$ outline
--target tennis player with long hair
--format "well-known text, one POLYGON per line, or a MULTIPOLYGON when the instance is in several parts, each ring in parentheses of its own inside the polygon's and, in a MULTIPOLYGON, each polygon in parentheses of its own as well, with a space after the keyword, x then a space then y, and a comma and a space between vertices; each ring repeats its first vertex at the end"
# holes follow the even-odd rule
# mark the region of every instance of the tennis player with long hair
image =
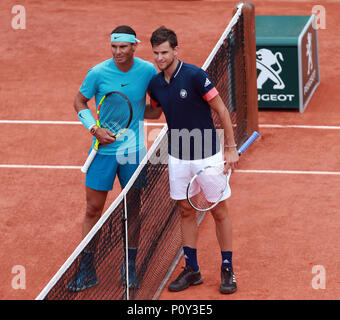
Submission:
MULTIPOLYGON (((80 120, 93 138, 92 148, 98 149, 95 156, 86 171, 86 210, 82 228, 83 239, 100 218, 104 207, 108 192, 112 189, 116 174, 122 188, 126 185, 146 153, 144 142, 143 117, 152 118, 153 111, 149 106, 145 106, 147 88, 151 79, 157 72, 155 65, 134 56, 139 41, 136 37, 136 33, 131 27, 122 25, 116 28, 111 32, 110 43, 113 57, 98 64, 89 70, 74 101, 74 108, 80 120), (106 95, 110 97, 123 97, 121 104, 117 102, 112 117, 124 111, 127 115, 121 118, 129 125, 120 136, 103 126, 98 126, 99 122, 95 120, 87 104, 90 99, 95 97, 97 110, 100 102, 104 103, 109 100, 106 95), (123 109, 130 105, 132 109, 123 109), (117 94, 111 92, 121 92, 117 94)), ((138 191, 146 181, 136 181, 134 199, 128 200, 128 209, 129 233, 129 286, 135 286, 139 283, 136 278, 135 263, 139 238, 138 191)), ((73 291, 79 291, 96 285, 98 281, 94 263, 95 246, 84 251, 79 271, 74 280, 68 284, 68 288, 73 291)), ((109 122, 110 118, 104 121, 109 122)), ((124 271, 122 266, 122 275, 124 271)))
MULTIPOLYGON (((182 62, 178 58, 178 43, 176 33, 164 27, 160 27, 153 32, 150 40, 153 52, 154 60, 161 72, 154 76, 149 85, 149 94, 151 98, 151 105, 158 110, 158 115, 164 112, 169 130, 168 138, 169 144, 169 166, 170 196, 178 201, 181 217, 181 224, 184 254, 186 265, 184 269, 176 279, 167 287, 171 291, 181 291, 192 285, 197 285, 203 283, 197 257, 197 241, 198 233, 196 212, 189 204, 186 197, 186 190, 192 176, 201 168, 219 163, 225 159, 225 172, 237 165, 239 158, 229 113, 218 93, 217 89, 203 70, 193 65, 182 62), (224 133, 224 153, 221 149, 220 141, 212 120, 211 108, 217 113, 220 119, 224 133)), ((221 201, 211 210, 215 222, 217 239, 220 247, 222 260, 220 272, 221 276, 220 293, 232 293, 236 291, 237 287, 232 264, 232 230, 226 200, 230 195, 230 189, 228 184, 228 189, 221 201)))

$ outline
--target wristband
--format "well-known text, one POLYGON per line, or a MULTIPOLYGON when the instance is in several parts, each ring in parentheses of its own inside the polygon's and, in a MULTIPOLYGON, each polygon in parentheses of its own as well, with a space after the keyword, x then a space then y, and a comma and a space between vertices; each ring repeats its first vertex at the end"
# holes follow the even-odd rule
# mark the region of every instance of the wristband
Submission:
POLYGON ((80 111, 79 110, 78 117, 79 119, 88 131, 92 126, 96 125, 96 122, 94 118, 90 109, 87 108, 80 111))

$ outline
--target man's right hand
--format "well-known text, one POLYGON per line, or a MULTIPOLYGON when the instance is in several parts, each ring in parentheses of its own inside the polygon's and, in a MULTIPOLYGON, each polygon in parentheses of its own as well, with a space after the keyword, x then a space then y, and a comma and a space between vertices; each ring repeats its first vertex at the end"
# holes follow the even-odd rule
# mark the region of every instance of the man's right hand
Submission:
POLYGON ((95 133, 95 136, 102 145, 107 145, 112 143, 116 141, 116 139, 114 133, 110 132, 108 129, 104 128, 98 128, 95 133))

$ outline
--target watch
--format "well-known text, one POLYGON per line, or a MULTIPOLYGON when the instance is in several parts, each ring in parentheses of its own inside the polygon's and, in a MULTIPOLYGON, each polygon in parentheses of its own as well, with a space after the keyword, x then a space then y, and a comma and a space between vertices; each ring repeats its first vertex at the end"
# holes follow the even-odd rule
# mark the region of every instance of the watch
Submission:
POLYGON ((89 130, 92 135, 94 135, 96 132, 98 128, 98 127, 99 126, 95 125, 91 127, 90 130, 89 130))

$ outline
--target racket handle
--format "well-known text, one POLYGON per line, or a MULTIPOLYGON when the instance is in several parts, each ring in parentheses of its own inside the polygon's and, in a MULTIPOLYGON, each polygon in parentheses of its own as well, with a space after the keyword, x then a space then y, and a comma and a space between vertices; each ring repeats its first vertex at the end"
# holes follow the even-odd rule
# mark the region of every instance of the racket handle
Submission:
POLYGON ((248 139, 240 148, 238 151, 239 155, 241 155, 255 140, 260 136, 258 132, 256 131, 254 131, 250 137, 248 139))
POLYGON ((97 153, 97 150, 94 148, 93 148, 86 161, 82 167, 81 170, 84 173, 86 173, 97 153))

